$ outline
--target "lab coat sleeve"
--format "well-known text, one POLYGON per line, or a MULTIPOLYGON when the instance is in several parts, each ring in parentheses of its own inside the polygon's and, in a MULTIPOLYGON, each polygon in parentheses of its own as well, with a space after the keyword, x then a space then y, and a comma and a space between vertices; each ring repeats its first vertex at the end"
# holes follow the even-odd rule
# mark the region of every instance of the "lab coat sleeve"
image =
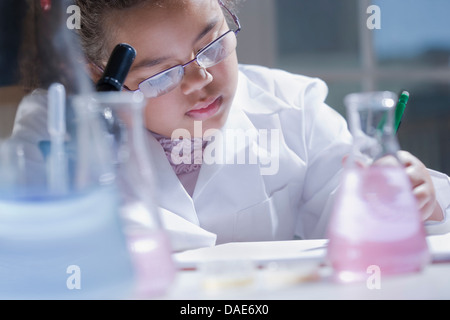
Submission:
MULTIPOLYGON (((299 167, 290 167, 288 176, 284 175, 285 170, 281 170, 277 176, 284 181, 289 181, 292 191, 292 212, 294 216, 294 237, 301 239, 325 238, 335 190, 339 184, 343 158, 348 154, 352 144, 346 121, 341 115, 325 103, 328 92, 327 86, 322 80, 294 74, 278 69, 267 69, 251 66, 241 66, 247 77, 251 78, 251 88, 248 100, 255 102, 246 107, 246 112, 250 114, 271 115, 275 113, 279 116, 279 128, 282 133, 283 147, 289 151, 290 162, 281 169, 285 169, 294 164, 299 167)), ((266 181, 271 181, 272 177, 268 177, 266 181)))
POLYGON ((196 249, 202 247, 210 247, 215 245, 217 237, 214 233, 209 232, 183 218, 178 215, 163 208, 160 208, 160 215, 163 226, 168 235, 174 252, 178 252, 187 250, 196 249))
POLYGON ((425 226, 428 235, 441 234, 450 232, 450 177, 442 173, 429 169, 430 174, 435 188, 436 196, 438 203, 443 211, 444 217, 443 221, 436 222, 434 221, 426 221, 425 226))
POLYGON ((13 138, 19 141, 25 142, 36 145, 38 141, 50 138, 47 132, 47 107, 46 109, 47 102, 46 91, 39 89, 37 89, 30 94, 24 97, 19 106, 16 115, 12 135, 13 138))
POLYGON ((45 181, 45 164, 43 154, 39 147, 39 142, 45 140, 49 140, 49 135, 47 131, 47 98, 45 90, 37 89, 30 94, 24 97, 19 105, 16 115, 13 129, 10 141, 18 146, 23 150, 27 163, 28 172, 27 177, 27 183, 39 185, 43 181, 45 181))

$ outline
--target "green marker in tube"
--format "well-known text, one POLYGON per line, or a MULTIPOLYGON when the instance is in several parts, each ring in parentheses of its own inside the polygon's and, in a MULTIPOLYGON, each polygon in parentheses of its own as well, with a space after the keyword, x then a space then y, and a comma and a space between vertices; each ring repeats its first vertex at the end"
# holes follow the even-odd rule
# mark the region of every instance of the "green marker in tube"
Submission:
MULTIPOLYGON (((395 109, 394 120, 394 124, 395 132, 397 132, 401 123, 402 119, 406 106, 407 103, 409 99, 409 92, 407 91, 402 91, 402 92, 399 99, 395 109)), ((379 123, 377 127, 377 130, 383 131, 383 128, 386 122, 386 114, 385 114, 379 123)))
POLYGON ((406 106, 407 103, 409 99, 409 92, 405 91, 402 91, 398 102, 395 111, 395 131, 397 132, 401 123, 402 119, 406 106))

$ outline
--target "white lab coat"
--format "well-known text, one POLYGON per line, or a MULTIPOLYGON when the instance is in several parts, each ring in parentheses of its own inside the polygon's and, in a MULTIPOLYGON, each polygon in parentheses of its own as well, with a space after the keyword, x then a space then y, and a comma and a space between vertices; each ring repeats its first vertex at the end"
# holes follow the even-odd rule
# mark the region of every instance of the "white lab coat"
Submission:
MULTIPOLYGON (((241 65, 237 92, 227 121, 221 133, 252 130, 258 134, 249 139, 245 146, 230 148, 226 142, 225 157, 230 160, 240 152, 248 156, 258 154, 256 146, 265 149, 261 144, 260 134, 269 131, 278 134, 278 149, 268 150, 274 153, 272 173, 262 174, 267 167, 267 162, 259 161, 255 163, 248 160, 243 164, 221 161, 202 165, 193 195, 188 194, 172 169, 160 145, 149 132, 148 141, 151 147, 157 174, 158 195, 162 221, 171 237, 173 249, 177 251, 236 241, 259 241, 324 238, 334 195, 339 182, 343 158, 349 151, 352 142, 345 120, 324 102, 327 94, 327 86, 320 80, 262 67, 241 65)), ((14 133, 17 137, 25 134, 20 131, 32 129, 34 138, 45 133, 45 126, 39 129, 36 125, 45 108, 34 107, 33 112, 23 102, 18 113, 14 133)), ((431 171, 438 195, 438 200, 446 215, 450 215, 450 179, 446 175, 431 171)), ((429 232, 447 232, 450 224, 446 221, 431 226, 429 232)))

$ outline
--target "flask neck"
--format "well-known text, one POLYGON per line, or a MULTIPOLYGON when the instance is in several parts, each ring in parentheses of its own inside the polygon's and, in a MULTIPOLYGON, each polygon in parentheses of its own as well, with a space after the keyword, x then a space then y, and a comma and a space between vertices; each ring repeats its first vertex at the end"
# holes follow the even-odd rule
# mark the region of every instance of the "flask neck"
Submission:
POLYGON ((151 150, 146 137, 146 130, 143 119, 143 114, 146 103, 142 95, 122 92, 103 92, 95 94, 97 106, 104 115, 109 112, 116 129, 109 140, 113 143, 113 148, 117 178, 117 184, 121 193, 124 210, 123 215, 126 220, 134 220, 133 211, 142 212, 147 212, 147 214, 141 213, 153 222, 152 228, 159 228, 160 224, 157 206, 157 193, 154 161, 151 150))
POLYGON ((380 159, 389 156, 397 159, 397 153, 400 149, 394 128, 394 109, 391 105, 387 106, 380 104, 364 104, 360 102, 347 105, 348 118, 350 128, 353 138, 353 146, 351 160, 360 164, 367 165, 371 165, 380 159))

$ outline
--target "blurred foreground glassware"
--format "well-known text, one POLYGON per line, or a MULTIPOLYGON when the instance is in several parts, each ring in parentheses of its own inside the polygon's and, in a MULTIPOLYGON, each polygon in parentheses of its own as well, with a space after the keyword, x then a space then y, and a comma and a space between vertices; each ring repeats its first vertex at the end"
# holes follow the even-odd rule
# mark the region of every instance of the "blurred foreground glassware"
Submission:
POLYGON ((399 146, 395 134, 393 117, 396 104, 396 94, 389 92, 350 93, 345 99, 350 129, 354 138, 352 153, 346 161, 342 180, 330 222, 328 233, 329 241, 327 256, 334 270, 334 276, 337 281, 348 282, 366 280, 372 267, 379 268, 381 276, 422 270, 429 260, 424 228, 416 201, 412 193, 412 187, 403 167, 397 157, 399 146))
POLYGON ((111 159, 111 150, 105 141, 103 125, 98 116, 88 110, 93 87, 85 69, 86 63, 75 31, 67 26, 68 14, 72 0, 58 0, 44 5, 39 1, 30 1, 23 21, 25 29, 22 41, 22 81, 31 92, 21 103, 11 139, 2 143, 0 147, 0 299, 117 299, 129 297, 134 283, 134 274, 123 231, 119 213, 119 195, 115 182, 115 174, 111 159))
POLYGON ((163 294, 175 278, 175 268, 171 255, 172 250, 169 238, 161 224, 157 202, 157 191, 155 183, 155 173, 150 150, 145 137, 146 131, 143 121, 143 110, 146 101, 141 93, 108 92, 94 94, 94 106, 108 123, 109 130, 108 139, 114 151, 114 160, 117 176, 117 182, 121 196, 121 215, 124 225, 124 230, 136 273, 136 288, 134 298, 151 298, 163 294))
POLYGON ((57 86, 49 89, 48 122, 48 133, 41 127, 43 134, 37 143, 15 136, 0 145, 0 299, 116 299, 129 297, 133 286, 133 271, 123 232, 119 214, 119 194, 115 185, 115 176, 110 159, 112 154, 105 142, 101 122, 88 109, 91 96, 65 96, 62 87, 57 86), (53 101, 52 94, 61 99, 53 101))

